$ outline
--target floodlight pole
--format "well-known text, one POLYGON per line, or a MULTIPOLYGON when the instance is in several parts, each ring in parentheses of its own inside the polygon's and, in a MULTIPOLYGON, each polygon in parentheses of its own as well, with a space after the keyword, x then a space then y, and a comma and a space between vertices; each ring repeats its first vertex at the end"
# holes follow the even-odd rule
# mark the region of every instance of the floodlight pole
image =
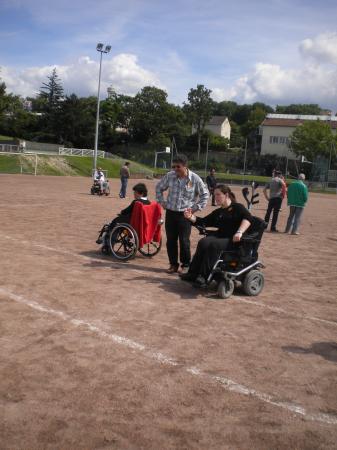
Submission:
POLYGON ((97 44, 96 50, 100 52, 99 76, 98 83, 97 103, 96 120, 95 139, 94 150, 94 154, 93 169, 96 170, 97 166, 97 162, 98 142, 99 126, 100 104, 100 91, 101 77, 102 61, 102 57, 103 53, 109 53, 111 49, 111 46, 107 45, 106 45, 104 50, 104 44, 98 43, 100 44, 97 44))

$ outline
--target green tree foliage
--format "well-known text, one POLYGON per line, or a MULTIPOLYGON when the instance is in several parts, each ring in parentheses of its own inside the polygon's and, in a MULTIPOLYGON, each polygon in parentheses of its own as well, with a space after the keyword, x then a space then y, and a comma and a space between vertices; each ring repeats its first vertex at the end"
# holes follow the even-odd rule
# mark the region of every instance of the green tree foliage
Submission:
POLYGON ((188 103, 184 103, 185 112, 188 117, 190 122, 196 130, 198 138, 197 158, 199 161, 200 155, 201 141, 201 137, 204 131, 205 126, 210 119, 211 118, 214 105, 214 103, 210 96, 212 91, 206 88, 202 85, 197 85, 196 89, 191 89, 188 94, 188 103))
POLYGON ((133 138, 137 141, 145 143, 154 138, 157 134, 161 134, 165 132, 166 114, 168 108, 167 97, 167 93, 159 88, 148 86, 142 89, 135 97, 133 103, 131 119, 129 125, 133 138))
POLYGON ((96 105, 97 99, 94 97, 79 98, 74 94, 65 97, 60 110, 62 120, 60 120, 58 133, 61 141, 64 146, 79 148, 92 148, 94 144, 95 127, 96 105))
POLYGON ((336 142, 336 138, 333 134, 329 124, 316 120, 318 121, 307 121, 297 127, 291 136, 290 140, 292 149, 297 156, 303 155, 307 160, 312 161, 318 156, 325 156, 329 155, 333 143, 336 142))
POLYGON ((276 108, 276 113, 281 114, 293 114, 314 115, 318 115, 322 113, 322 110, 318 104, 291 104, 289 105, 283 105, 285 106, 277 105, 276 108))
POLYGON ((42 84, 40 90, 38 103, 40 110, 43 115, 41 119, 42 126, 45 130, 45 134, 44 137, 51 142, 55 142, 62 143, 61 132, 62 113, 61 111, 64 98, 62 83, 58 76, 55 67, 52 72, 48 77, 48 82, 42 84))

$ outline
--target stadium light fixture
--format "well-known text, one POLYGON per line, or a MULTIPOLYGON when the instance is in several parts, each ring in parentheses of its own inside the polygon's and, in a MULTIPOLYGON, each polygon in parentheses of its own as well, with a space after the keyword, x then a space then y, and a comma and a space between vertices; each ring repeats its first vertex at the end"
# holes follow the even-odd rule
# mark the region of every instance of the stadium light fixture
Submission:
POLYGON ((100 98, 100 92, 101 76, 102 60, 102 56, 104 52, 105 54, 109 53, 111 49, 111 45, 105 45, 105 48, 103 43, 98 43, 96 47, 96 51, 100 52, 99 76, 98 85, 97 104, 96 121, 95 138, 94 155, 93 169, 95 170, 97 166, 97 160, 98 142, 99 120, 100 98))

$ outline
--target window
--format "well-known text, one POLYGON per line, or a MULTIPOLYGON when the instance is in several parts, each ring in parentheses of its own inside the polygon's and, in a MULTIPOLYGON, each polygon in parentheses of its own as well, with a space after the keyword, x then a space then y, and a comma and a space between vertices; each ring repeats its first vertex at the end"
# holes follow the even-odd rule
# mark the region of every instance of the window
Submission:
POLYGON ((278 142, 278 137, 276 136, 270 136, 270 143, 273 144, 277 144, 278 142))

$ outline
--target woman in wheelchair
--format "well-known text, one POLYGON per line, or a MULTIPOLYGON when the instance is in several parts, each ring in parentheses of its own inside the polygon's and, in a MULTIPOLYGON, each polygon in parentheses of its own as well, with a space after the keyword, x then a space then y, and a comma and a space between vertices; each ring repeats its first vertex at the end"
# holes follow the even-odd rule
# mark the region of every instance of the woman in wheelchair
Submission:
POLYGON ((181 275, 181 280, 193 282, 200 287, 205 286, 207 279, 220 255, 224 250, 228 250, 241 240, 242 236, 250 226, 253 220, 249 211, 241 204, 236 202, 235 195, 227 185, 219 184, 215 188, 214 193, 216 204, 220 206, 210 214, 203 218, 197 217, 193 214, 191 210, 186 210, 184 213, 185 218, 197 226, 217 228, 212 233, 198 242, 197 248, 187 273, 181 275))
POLYGON ((140 202, 148 206, 151 202, 148 199, 148 191, 146 185, 143 183, 137 183, 133 188, 134 195, 134 199, 129 206, 122 210, 121 210, 120 214, 107 225, 104 225, 100 232, 97 240, 96 241, 97 244, 101 244, 104 243, 104 237, 119 223, 130 223, 130 221, 135 202, 140 202))

